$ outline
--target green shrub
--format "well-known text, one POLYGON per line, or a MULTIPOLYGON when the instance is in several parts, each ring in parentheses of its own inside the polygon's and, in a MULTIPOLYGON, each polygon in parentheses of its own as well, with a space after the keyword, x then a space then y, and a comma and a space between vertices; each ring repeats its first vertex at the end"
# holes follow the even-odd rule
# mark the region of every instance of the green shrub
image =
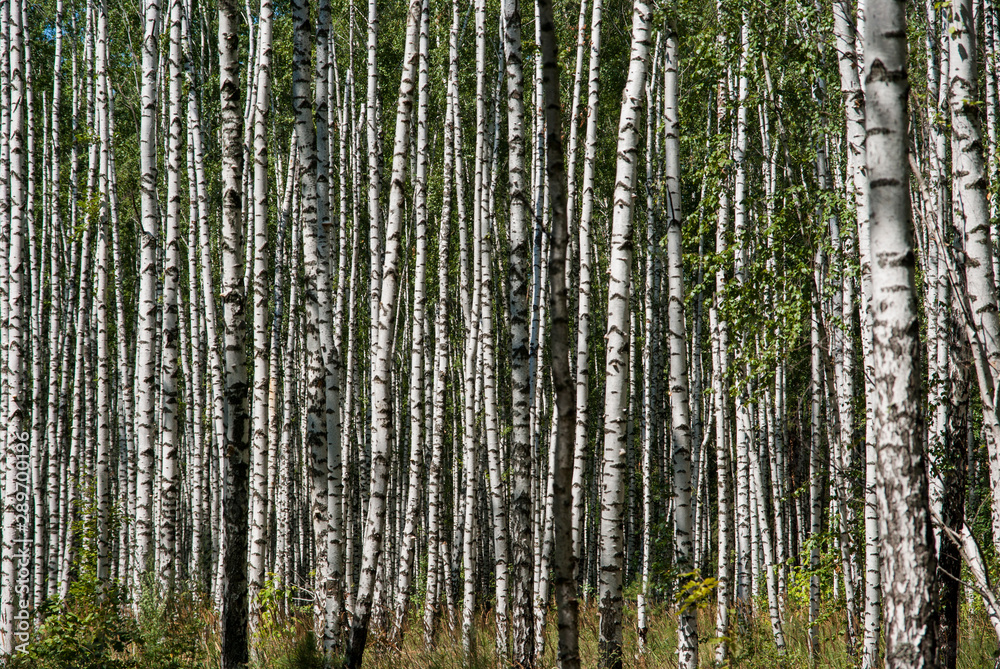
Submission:
POLYGON ((214 625, 205 612, 209 609, 198 599, 182 593, 167 601, 161 599, 151 587, 146 588, 138 603, 138 614, 132 612, 120 587, 111 584, 101 593, 94 580, 85 578, 75 583, 67 602, 52 601, 42 606, 35 614, 40 622, 30 637, 26 652, 17 655, 8 663, 10 669, 193 669, 210 665, 207 640, 213 636, 214 625))

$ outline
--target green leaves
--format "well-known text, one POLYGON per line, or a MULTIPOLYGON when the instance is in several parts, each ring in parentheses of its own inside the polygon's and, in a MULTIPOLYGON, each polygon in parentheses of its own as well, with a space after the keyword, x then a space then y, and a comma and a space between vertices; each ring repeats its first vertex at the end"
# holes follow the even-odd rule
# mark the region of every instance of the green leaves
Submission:
POLYGON ((122 669, 139 666, 125 651, 139 636, 135 622, 122 615, 119 608, 120 598, 114 595, 109 596, 103 604, 97 604, 97 592, 92 588, 80 601, 64 611, 58 612, 60 603, 52 602, 43 606, 38 613, 42 615, 49 614, 33 635, 26 654, 16 656, 11 666, 36 669, 122 669))
POLYGON ((682 613, 692 606, 696 608, 712 599, 718 584, 718 579, 712 576, 701 580, 699 571, 696 570, 679 575, 681 579, 687 579, 678 594, 678 602, 680 607, 682 613))

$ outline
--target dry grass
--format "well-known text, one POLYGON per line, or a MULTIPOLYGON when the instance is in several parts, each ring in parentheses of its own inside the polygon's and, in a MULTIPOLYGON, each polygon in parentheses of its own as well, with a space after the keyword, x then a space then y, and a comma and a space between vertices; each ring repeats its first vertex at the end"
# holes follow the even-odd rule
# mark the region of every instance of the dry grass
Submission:
MULTIPOLYGON (((219 666, 219 619, 207 600, 186 597, 171 607, 149 605, 137 620, 126 610, 113 607, 96 616, 80 604, 52 617, 32 642, 38 652, 18 658, 9 666, 24 669, 214 669, 219 666), (125 643, 117 649, 110 648, 108 639, 121 637, 125 643)), ((372 632, 365 655, 365 669, 493 669, 498 666, 494 645, 494 621, 490 615, 481 615, 476 622, 476 653, 471 657, 464 657, 459 637, 449 629, 441 629, 434 648, 424 646, 420 621, 412 616, 400 647, 391 646, 384 634, 372 632)), ((809 662, 807 610, 792 606, 785 619, 786 652, 777 654, 766 615, 752 618, 730 638, 729 669, 813 669, 809 662)), ((327 669, 311 628, 313 618, 307 609, 291 615, 267 613, 255 637, 251 669, 327 669)), ((625 667, 644 669, 676 667, 676 613, 659 606, 652 606, 646 653, 638 655, 635 606, 626 606, 624 620, 625 667)), ((958 669, 992 669, 996 664, 997 639, 978 599, 972 606, 962 605, 958 669)), ((829 605, 823 608, 816 628, 819 644, 815 668, 854 669, 861 664, 856 649, 848 648, 843 606, 829 605)), ((598 613, 594 606, 582 606, 580 618, 580 649, 583 668, 598 666, 598 613)), ((718 640, 714 638, 714 612, 708 608, 699 609, 700 667, 713 667, 718 640)), ((546 646, 539 669, 556 668, 556 627, 554 613, 550 613, 546 633, 546 646)))
MULTIPOLYGON (((365 669, 491 669, 496 666, 492 616, 479 616, 476 627, 476 654, 470 658, 463 657, 459 638, 449 630, 441 630, 434 649, 424 646, 419 619, 412 619, 400 648, 391 647, 384 635, 372 634, 365 656, 365 669)), ((728 666, 733 669, 809 669, 807 614, 805 610, 789 610, 785 626, 787 648, 783 656, 777 653, 766 616, 752 618, 743 630, 730 639, 731 654, 728 666)), ((644 669, 676 667, 676 613, 655 607, 651 613, 646 653, 639 656, 635 607, 625 609, 624 644, 626 667, 644 669)), ((261 639, 258 647, 261 651, 253 669, 279 669, 320 665, 296 662, 290 658, 297 652, 303 661, 302 646, 309 637, 307 617, 277 624, 270 639, 261 639)), ((842 608, 830 606, 822 610, 818 626, 819 647, 816 668, 853 669, 860 665, 860 657, 847 646, 846 619, 842 608)), ((997 641, 983 611, 963 610, 959 669, 988 669, 994 666, 997 641)), ((598 663, 598 614, 595 606, 581 607, 580 646, 582 667, 596 667, 598 663)), ((714 655, 718 640, 714 638, 714 612, 704 608, 699 611, 700 647, 700 667, 714 667, 714 655)), ((553 612, 546 628, 546 645, 540 669, 556 668, 557 631, 553 612)))

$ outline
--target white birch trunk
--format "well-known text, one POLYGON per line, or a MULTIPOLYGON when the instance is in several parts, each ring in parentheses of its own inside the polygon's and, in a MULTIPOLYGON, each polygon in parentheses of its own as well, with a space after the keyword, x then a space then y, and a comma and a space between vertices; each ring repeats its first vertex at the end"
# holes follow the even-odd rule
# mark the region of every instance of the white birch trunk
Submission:
POLYGON ((427 124, 429 81, 428 74, 428 49, 429 9, 427 0, 423 0, 420 23, 418 91, 416 127, 416 167, 414 176, 415 246, 414 288, 411 315, 411 343, 409 397, 410 447, 406 504, 392 634, 396 643, 401 642, 404 622, 409 602, 413 577, 417 527, 420 513, 420 482, 423 466, 425 434, 424 429, 424 373, 426 282, 427 243, 427 188, 428 132, 427 124))
MULTIPOLYGON (((673 451, 673 500, 676 544, 675 563, 682 579, 694 580, 695 568, 693 550, 693 519, 691 478, 692 450, 689 398, 686 320, 684 308, 685 290, 683 267, 683 226, 680 189, 680 129, 678 95, 678 36, 671 26, 666 32, 665 51, 664 105, 666 130, 665 161, 668 286, 669 290, 668 317, 670 361, 669 366, 669 389, 673 451)), ((682 605, 678 621, 678 666, 682 669, 695 669, 698 665, 697 607, 682 605)), ((653 374, 653 369, 647 369, 646 374, 653 374)), ((649 467, 644 462, 644 471, 649 467)))
MULTIPOLYGON (((382 276, 381 219, 381 191, 379 121, 377 44, 378 36, 378 13, 376 0, 368 0, 367 53, 367 94, 365 115, 368 163, 368 208, 370 232, 369 240, 370 254, 370 317, 372 323, 377 323, 379 316, 379 299, 382 276)), ((371 346, 371 361, 374 369, 376 340, 372 337, 371 346)))
POLYGON ((576 363, 576 422, 573 479, 573 532, 574 554, 578 563, 583 558, 584 488, 584 472, 588 447, 589 360, 590 313, 592 252, 591 245, 591 229, 595 196, 594 189, 597 148, 601 30, 603 0, 594 0, 592 9, 588 88, 587 127, 586 135, 580 224, 579 259, 580 264, 579 277, 576 363))
POLYGON ((389 207, 386 229, 386 256, 383 264, 378 319, 372 322, 376 354, 371 374, 372 378, 373 443, 372 449, 371 494, 365 526, 362 569, 347 655, 347 665, 352 669, 360 668, 367 637, 377 568, 382 549, 382 538, 385 525, 386 491, 390 461, 390 437, 392 429, 390 380, 394 332, 404 198, 403 187, 407 165, 406 157, 409 138, 418 56, 417 44, 421 4, 413 0, 408 8, 402 78, 399 88, 389 207))
MULTIPOLYGON (((573 433, 575 422, 572 380, 569 361, 569 323, 566 272, 566 251, 568 244, 568 225, 566 215, 566 179, 564 167, 558 58, 552 3, 548 0, 536 2, 536 34, 540 48, 539 70, 544 108, 545 146, 548 202, 542 212, 544 218, 550 204, 552 237, 548 266, 552 330, 551 345, 553 387, 555 392, 555 407, 558 423, 551 447, 554 451, 553 499, 552 503, 554 572, 553 582, 556 592, 559 639, 557 658, 560 669, 578 669, 580 662, 578 639, 578 617, 572 532, 572 499, 573 433)), ((642 84, 641 80, 633 95, 641 94, 642 84)), ((543 241, 536 236, 536 243, 543 241)))
MULTIPOLYGON (((101 588, 109 580, 111 551, 109 528, 111 496, 110 464, 112 439, 111 432, 111 386, 108 344, 108 283, 111 170, 109 90, 107 67, 108 42, 107 7, 104 1, 98 3, 98 22, 96 56, 96 99, 100 144, 100 165, 99 188, 100 206, 97 248, 97 348, 98 368, 97 391, 97 451, 96 494, 98 511, 97 530, 97 576, 101 588)), ((33 225, 29 218, 28 225, 33 225)))
POLYGON ((306 437, 310 455, 311 493, 311 512, 313 535, 313 563, 315 567, 315 598, 314 602, 317 630, 325 632, 329 623, 327 615, 327 563, 326 556, 328 536, 328 454, 325 393, 327 377, 321 341, 321 331, 328 315, 324 310, 328 303, 320 295, 328 290, 323 269, 321 231, 317 208, 317 157, 311 86, 312 82, 311 52, 312 48, 310 15, 308 0, 297 0, 293 7, 295 28, 293 95, 296 113, 295 126, 298 159, 302 170, 300 174, 301 217, 306 310, 305 329, 307 377, 305 402, 307 413, 306 437))
MULTIPOLYGON (((738 391, 735 397, 736 421, 735 443, 736 447, 735 477, 736 489, 736 606, 739 624, 745 625, 753 611, 752 566, 751 500, 749 466, 749 453, 753 437, 748 378, 738 382, 738 391)), ((738 71, 735 141, 732 154, 735 165, 733 207, 734 237, 734 274, 739 287, 745 285, 750 243, 747 237, 747 184, 746 180, 747 124, 749 85, 749 18, 745 10, 741 19, 741 52, 738 71)), ((740 334, 738 345, 742 348, 750 345, 745 334, 740 334)))
MULTIPOLYGON (((63 290, 58 281, 60 274, 61 209, 59 131, 61 127, 59 109, 61 103, 63 31, 63 0, 58 0, 55 7, 53 85, 51 119, 49 183, 51 193, 49 223, 49 273, 50 299, 48 351, 53 365, 58 358, 60 345, 60 328, 63 290)), ((48 448, 47 489, 48 532, 47 541, 47 596, 55 597, 58 582, 59 508, 61 450, 59 440, 59 405, 60 375, 56 368, 50 370, 46 431, 46 439, 48 448)))
POLYGON ((176 561, 179 485, 179 469, 180 427, 178 421, 178 368, 179 340, 178 321, 180 262, 179 236, 180 218, 180 206, 181 67, 181 0, 171 0, 169 12, 169 49, 167 83, 168 90, 167 173, 167 202, 165 224, 162 315, 163 337, 161 344, 161 357, 160 390, 161 394, 160 417, 161 460, 159 464, 160 500, 158 562, 159 566, 158 581, 161 589, 166 593, 172 592, 176 573, 176 561))
MULTIPOLYGON (((715 283, 715 302, 710 309, 710 328, 712 333, 713 361, 713 375, 712 379, 716 421, 716 449, 718 524, 718 547, 716 618, 716 636, 723 640, 716 646, 715 663, 720 664, 726 661, 728 656, 729 610, 732 596, 731 587, 732 570, 730 561, 733 533, 731 478, 731 451, 729 443, 729 429, 726 379, 728 375, 728 323, 719 311, 726 287, 725 269, 720 267, 716 270, 715 283)), ((724 253, 727 246, 729 207, 727 189, 724 184, 719 197, 716 233, 716 253, 724 253)), ((725 118, 725 79, 719 81, 717 100, 719 126, 725 118)))
MULTIPOLYGON (((526 145, 524 107, 524 80, 521 37, 522 19, 520 1, 506 0, 503 6, 506 81, 507 85, 508 171, 510 194, 510 221, 509 225, 510 259, 508 278, 510 286, 510 343, 512 410, 511 461, 513 472, 510 533, 513 547, 512 621, 513 643, 511 659, 515 666, 531 669, 535 661, 533 607, 531 456, 527 313, 527 225, 530 193, 525 170, 526 145)), ((582 34, 578 48, 578 61, 582 62, 582 34)))
POLYGON ((871 188, 871 246, 880 253, 872 267, 877 440, 878 448, 876 482, 879 505, 879 530, 885 550, 882 562, 883 581, 891 586, 885 592, 885 643, 887 668, 934 666, 935 650, 934 617, 935 559, 928 504, 924 454, 920 424, 920 379, 912 221, 909 206, 909 167, 907 163, 907 70, 906 25, 903 3, 890 0, 869 0, 865 37, 866 51, 866 90, 867 164, 871 188))
POLYGON ((157 172, 156 141, 157 73, 159 66, 159 0, 147 0, 144 5, 144 25, 142 67, 140 149, 141 218, 140 249, 140 273, 136 362, 136 431, 137 461, 136 564, 134 585, 135 590, 145 585, 142 578, 149 572, 154 554, 152 505, 156 423, 155 386, 156 365, 154 345, 156 321, 156 249, 158 233, 158 208, 156 196, 157 172))
POLYGON ((643 0, 634 2, 630 60, 619 125, 612 231, 608 304, 604 461, 601 489, 601 563, 599 584, 600 620, 600 661, 602 668, 619 669, 623 661, 622 634, 622 566, 623 562, 622 509, 624 500, 623 455, 626 446, 628 395, 629 292, 632 248, 632 202, 638 152, 638 118, 644 92, 649 46, 650 9, 643 0))
POLYGON ((444 535, 444 487, 442 483, 444 450, 447 426, 445 413, 447 384, 448 342, 447 330, 449 237, 451 228, 452 188, 454 161, 454 107, 456 103, 449 88, 446 93, 446 104, 443 147, 443 194, 438 241, 438 293, 435 309, 434 331, 435 343, 433 393, 432 453, 428 478, 428 551, 424 617, 424 644, 433 649, 440 603, 439 590, 450 589, 451 584, 444 579, 438 584, 439 563, 450 562, 444 535))
POLYGON ((993 533, 1000 537, 1000 426, 996 417, 995 391, 1000 374, 1000 317, 997 310, 996 282, 992 267, 995 262, 987 196, 987 176, 982 150, 982 139, 975 107, 978 95, 975 25, 971 0, 961 0, 950 8, 948 25, 949 61, 949 105, 951 109, 952 144, 952 170, 955 217, 964 226, 965 276, 974 330, 970 337, 986 364, 978 366, 980 391, 984 404, 984 420, 991 429, 986 430, 992 497, 993 533))
MULTIPOLYGON (((261 0, 258 24, 258 61, 256 75, 256 103, 253 112, 253 269, 253 349, 252 454, 251 512, 248 576, 251 630, 255 630, 259 622, 260 609, 259 594, 264 581, 266 548, 268 544, 268 491, 269 403, 274 401, 269 391, 271 387, 268 339, 268 236, 269 200, 267 127, 270 104, 270 81, 273 17, 271 0, 261 0)), ((276 267, 276 282, 280 280, 280 270, 276 267)))
POLYGON ((25 226, 34 223, 25 220, 26 208, 24 144, 25 130, 23 50, 21 4, 15 0, 10 9, 10 130, 9 141, 10 163, 10 238, 7 253, 9 279, 6 298, 9 306, 4 325, 7 332, 3 370, 5 379, 6 403, 3 409, 6 417, 6 432, 3 464, 4 482, 2 568, 2 594, 0 598, 0 656, 10 657, 15 648, 27 640, 21 625, 15 618, 27 608, 27 593, 15 593, 19 571, 30 567, 30 553, 16 540, 27 531, 28 515, 17 510, 17 490, 19 485, 30 490, 30 475, 21 483, 19 474, 18 463, 28 464, 28 434, 21 432, 24 420, 27 385, 22 373, 23 343, 22 320, 24 296, 23 240, 26 236, 25 226))
POLYGON ((239 26, 238 11, 234 0, 220 0, 218 18, 221 124, 220 140, 222 171, 222 285, 225 364, 225 470, 222 502, 224 529, 220 552, 222 557, 221 608, 221 656, 223 669, 237 669, 248 661, 248 601, 247 578, 250 457, 251 428, 245 352, 245 295, 243 282, 242 195, 243 154, 241 144, 243 118, 240 113, 238 41, 239 26))
MULTIPOLYGON (((643 374, 641 436, 642 449, 641 464, 642 492, 642 533, 640 577, 640 589, 637 598, 638 654, 647 653, 647 640, 649 625, 647 602, 649 587, 650 554, 652 546, 652 463, 655 434, 653 423, 653 341, 656 337, 658 329, 654 320, 655 281, 654 262, 657 235, 654 175, 654 162, 659 164, 662 156, 662 144, 660 134, 653 129, 653 114, 646 114, 646 235, 645 280, 642 361, 643 374)), ((657 96, 658 68, 662 37, 658 32, 650 75, 646 88, 646 99, 647 109, 659 109, 657 96)), ((676 108, 672 118, 676 119, 676 108)))

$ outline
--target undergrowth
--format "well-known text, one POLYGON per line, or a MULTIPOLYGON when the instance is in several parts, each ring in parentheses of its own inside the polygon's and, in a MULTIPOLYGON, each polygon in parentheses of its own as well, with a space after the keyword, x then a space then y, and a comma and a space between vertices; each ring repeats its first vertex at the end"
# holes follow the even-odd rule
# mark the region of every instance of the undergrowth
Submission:
MULTIPOLYGON (((133 607, 118 589, 98 593, 95 589, 76 587, 67 601, 47 604, 36 612, 36 625, 26 653, 18 654, 7 663, 6 669, 212 669, 219 666, 218 617, 209 600, 190 594, 175 595, 169 602, 148 593, 133 607)), ((365 655, 365 669, 485 669, 497 666, 494 643, 494 619, 486 613, 476 617, 475 648, 473 655, 464 659, 460 638, 448 628, 439 631, 433 649, 424 646, 420 619, 413 612, 400 647, 391 645, 386 635, 373 630, 365 655)), ((274 598, 262 602, 262 620, 255 633, 250 669, 337 669, 340 663, 324 658, 312 626, 309 607, 284 609, 274 598)), ((758 602, 761 614, 740 621, 732 611, 733 635, 729 640, 730 655, 725 666, 731 669, 797 669, 810 667, 808 648, 808 609, 792 606, 785 617, 786 652, 776 652, 764 602, 758 602)), ((624 665, 644 669, 676 667, 676 613, 659 606, 651 607, 646 653, 639 655, 635 607, 626 607, 624 621, 624 665)), ((822 608, 815 629, 819 644, 816 667, 852 669, 860 666, 859 645, 848 646, 844 607, 831 603, 822 608)), ((997 642, 985 613, 967 604, 962 609, 958 669, 993 668, 997 654, 997 642)), ((592 602, 580 604, 580 653, 583 667, 597 667, 599 615, 592 602)), ((714 608, 704 604, 698 609, 700 667, 713 667, 718 638, 714 634, 714 608)), ((547 621, 545 649, 539 669, 556 667, 557 628, 553 611, 547 621)))

